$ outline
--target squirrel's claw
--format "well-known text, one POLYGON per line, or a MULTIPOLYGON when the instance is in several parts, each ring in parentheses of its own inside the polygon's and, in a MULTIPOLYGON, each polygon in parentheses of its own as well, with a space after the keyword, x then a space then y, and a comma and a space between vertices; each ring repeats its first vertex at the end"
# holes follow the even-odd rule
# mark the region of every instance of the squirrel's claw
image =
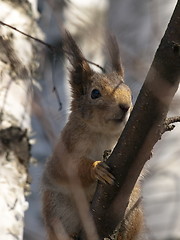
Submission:
POLYGON ((114 183, 114 181, 115 177, 108 171, 109 167, 106 163, 99 161, 95 161, 93 164, 93 169, 92 176, 96 179, 97 179, 102 182, 106 184, 109 183, 107 184, 113 185, 114 183))

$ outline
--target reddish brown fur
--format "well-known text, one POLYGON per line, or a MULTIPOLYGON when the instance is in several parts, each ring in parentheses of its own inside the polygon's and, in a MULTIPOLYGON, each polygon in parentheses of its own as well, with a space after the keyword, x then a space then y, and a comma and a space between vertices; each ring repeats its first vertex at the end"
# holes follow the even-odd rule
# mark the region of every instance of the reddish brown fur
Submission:
POLYGON ((134 188, 130 199, 129 204, 126 211, 125 218, 119 230, 118 239, 119 240, 133 240, 140 239, 144 240, 144 238, 139 234, 142 234, 143 224, 143 214, 141 206, 141 202, 140 195, 141 197, 140 187, 139 183, 137 183, 134 188))
MULTIPOLYGON (((130 90, 123 82, 122 67, 118 59, 112 61, 114 72, 106 74, 96 73, 92 70, 74 41, 68 33, 66 39, 70 62, 72 66, 70 83, 72 88, 72 98, 71 113, 68 121, 62 132, 52 156, 46 165, 43 177, 43 213, 48 234, 48 240, 70 240, 72 235, 78 234, 81 229, 85 219, 83 219, 85 208, 81 213, 77 201, 76 190, 85 194, 85 197, 81 194, 82 199, 86 199, 88 203, 91 201, 95 190, 97 180, 110 184, 113 184, 115 180, 107 166, 102 160, 104 151, 113 149, 123 129, 128 117, 130 111, 132 107, 130 90), (91 96, 93 88, 100 90, 100 97, 94 99, 91 96)), ((132 217, 129 218, 126 225, 123 240, 136 239, 132 236, 139 231, 139 223, 134 223, 142 221, 137 209, 137 214, 133 211, 132 217), (138 217, 139 221, 135 218, 138 217)), ((134 189, 135 198, 131 197, 133 203, 140 193, 134 189)), ((87 205, 82 202, 82 207, 87 205)), ((117 50, 117 43, 114 48, 117 50)))

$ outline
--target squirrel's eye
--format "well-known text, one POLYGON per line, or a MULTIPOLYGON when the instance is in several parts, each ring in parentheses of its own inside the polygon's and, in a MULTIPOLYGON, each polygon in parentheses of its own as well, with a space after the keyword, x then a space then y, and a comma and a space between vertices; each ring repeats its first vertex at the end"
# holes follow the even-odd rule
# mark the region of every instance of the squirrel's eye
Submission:
POLYGON ((101 94, 99 90, 97 89, 93 89, 91 93, 91 98, 94 99, 101 97, 101 94))

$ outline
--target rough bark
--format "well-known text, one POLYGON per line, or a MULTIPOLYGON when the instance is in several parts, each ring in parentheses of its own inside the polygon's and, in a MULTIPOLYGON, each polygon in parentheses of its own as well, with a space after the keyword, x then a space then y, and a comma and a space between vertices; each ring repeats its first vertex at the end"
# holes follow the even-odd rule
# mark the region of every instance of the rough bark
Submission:
POLYGON ((164 36, 156 53, 154 59, 141 90, 130 118, 112 154, 107 162, 111 168, 113 174, 116 178, 116 183, 113 187, 99 183, 92 205, 92 210, 95 222, 100 239, 110 235, 116 227, 118 223, 122 221, 129 198, 133 188, 144 165, 149 158, 154 145, 161 137, 161 135, 164 130, 164 122, 172 99, 178 88, 180 76, 180 9, 180 1, 178 1, 174 12, 164 36))
MULTIPOLYGON (((29 186, 28 169, 30 157, 29 135, 30 131, 30 114, 32 81, 33 81, 32 73, 36 67, 35 53, 37 44, 28 38, 17 32, 7 27, 0 24, 0 47, 1 51, 0 56, 0 190, 0 210, 1 214, 0 223, 0 240, 19 240, 23 239, 24 216, 24 212, 27 208, 28 204, 25 198, 26 193, 29 192, 29 186)), ((1 13, 0 20, 21 30, 29 34, 38 35, 38 28, 35 21, 37 14, 35 10, 36 6, 35 1, 7 1, 1 1, 0 4, 1 13)))

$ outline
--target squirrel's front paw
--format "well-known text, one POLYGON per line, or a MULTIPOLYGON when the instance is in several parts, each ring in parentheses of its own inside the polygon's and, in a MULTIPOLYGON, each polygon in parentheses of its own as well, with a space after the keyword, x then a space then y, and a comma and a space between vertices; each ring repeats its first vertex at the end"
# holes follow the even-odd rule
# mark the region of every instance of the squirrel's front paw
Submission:
POLYGON ((93 163, 92 174, 93 178, 94 178, 104 183, 107 183, 112 185, 114 184, 114 180, 116 178, 107 170, 109 170, 109 166, 104 162, 100 161, 96 161, 93 163))

